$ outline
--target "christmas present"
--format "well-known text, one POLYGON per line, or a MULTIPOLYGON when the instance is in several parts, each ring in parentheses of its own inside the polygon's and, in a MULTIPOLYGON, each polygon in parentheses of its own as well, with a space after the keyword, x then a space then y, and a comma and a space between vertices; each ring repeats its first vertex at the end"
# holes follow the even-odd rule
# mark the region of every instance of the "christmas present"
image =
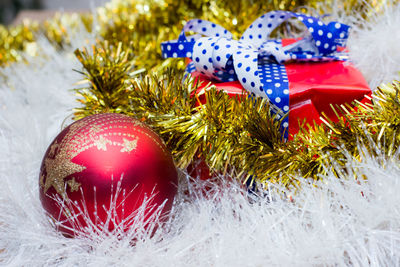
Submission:
POLYGON ((161 45, 163 57, 185 57, 191 59, 186 70, 203 83, 199 90, 211 82, 220 90, 224 91, 232 96, 242 95, 244 91, 252 95, 260 96, 269 99, 272 111, 280 117, 290 113, 282 119, 282 124, 285 135, 297 133, 300 125, 304 122, 311 124, 314 122, 321 123, 320 116, 324 113, 333 120, 337 119, 331 105, 349 104, 356 100, 363 102, 371 91, 361 73, 347 60, 348 56, 344 47, 349 31, 349 26, 338 22, 323 23, 320 19, 308 15, 284 11, 272 11, 260 17, 253 22, 238 41, 232 39, 232 34, 224 28, 211 22, 197 19, 188 21, 177 40, 165 42, 161 45), (269 39, 270 34, 278 25, 292 18, 297 19, 303 23, 310 34, 304 38, 292 39, 269 39), (185 32, 194 32, 198 34, 186 37, 185 32))

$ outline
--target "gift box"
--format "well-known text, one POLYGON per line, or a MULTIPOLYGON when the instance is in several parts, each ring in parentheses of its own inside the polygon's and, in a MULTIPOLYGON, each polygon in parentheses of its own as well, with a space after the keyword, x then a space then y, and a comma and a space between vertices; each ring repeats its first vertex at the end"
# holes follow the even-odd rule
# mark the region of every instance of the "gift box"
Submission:
POLYGON ((369 101, 365 96, 371 94, 371 90, 360 72, 347 60, 348 56, 345 48, 345 42, 348 36, 349 26, 336 22, 324 23, 318 18, 302 14, 284 11, 272 11, 256 19, 244 33, 239 41, 232 40, 232 34, 222 27, 211 22, 200 20, 190 20, 184 27, 178 39, 162 43, 162 52, 164 57, 186 57, 191 60, 186 69, 197 79, 203 82, 199 90, 211 82, 217 89, 222 90, 232 96, 243 95, 243 91, 247 92, 252 95, 268 98, 273 112, 278 114, 278 118, 289 113, 282 121, 283 131, 286 136, 296 134, 304 121, 310 124, 322 122, 320 118, 323 113, 334 121, 337 117, 331 106, 340 105, 346 103, 350 104, 356 100, 363 102, 369 101), (297 39, 269 39, 269 35, 277 26, 293 17, 303 23, 310 35, 297 39), (187 37, 185 33, 190 31, 198 34, 187 37))

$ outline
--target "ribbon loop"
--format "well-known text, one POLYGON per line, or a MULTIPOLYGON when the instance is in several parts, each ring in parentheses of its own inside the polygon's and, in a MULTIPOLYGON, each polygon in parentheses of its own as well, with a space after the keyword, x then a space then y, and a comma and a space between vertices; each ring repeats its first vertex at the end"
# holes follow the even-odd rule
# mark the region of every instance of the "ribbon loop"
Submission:
POLYGON ((269 37, 272 31, 283 22, 294 15, 292 12, 282 11, 271 11, 261 16, 254 21, 246 30, 242 35, 241 40, 252 42, 255 46, 259 46, 263 43, 269 40, 269 37))
MULTIPOLYGON (((255 46, 259 46, 269 39, 271 32, 282 23, 293 17, 296 18, 304 24, 313 38, 315 47, 309 47, 311 46, 304 47, 300 46, 305 42, 301 42, 292 47, 299 48, 299 47, 306 51, 312 51, 319 55, 329 55, 336 51, 337 47, 344 45, 343 41, 348 37, 349 26, 336 22, 332 22, 327 25, 324 24, 320 19, 302 14, 285 11, 272 11, 265 14, 255 20, 244 33, 240 39, 252 42, 255 46)), ((307 42, 309 45, 311 42, 307 42)))
POLYGON ((208 36, 222 37, 230 39, 232 38, 232 34, 227 30, 221 26, 211 22, 204 20, 198 19, 194 19, 188 21, 183 28, 183 29, 178 39, 178 42, 183 42, 188 41, 188 39, 185 34, 185 33, 191 31, 197 33, 196 35, 191 36, 190 40, 195 41, 202 37, 201 36, 201 35, 208 36))

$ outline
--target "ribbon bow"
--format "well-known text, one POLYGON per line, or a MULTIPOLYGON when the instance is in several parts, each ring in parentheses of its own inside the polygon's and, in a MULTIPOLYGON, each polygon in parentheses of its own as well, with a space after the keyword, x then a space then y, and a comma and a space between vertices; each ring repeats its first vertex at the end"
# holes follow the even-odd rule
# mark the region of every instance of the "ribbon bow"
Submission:
MULTIPOLYGON (((252 23, 243 34, 239 41, 232 39, 232 34, 223 27, 208 21, 196 19, 188 21, 184 27, 178 39, 161 43, 163 57, 187 57, 193 59, 187 68, 188 72, 198 71, 212 80, 224 82, 238 80, 246 90, 258 96, 267 97, 270 101, 274 110, 282 115, 289 110, 289 84, 285 67, 282 63, 293 60, 300 61, 317 61, 346 60, 346 55, 337 51, 339 46, 343 46, 348 36, 349 26, 336 22, 331 22, 327 25, 317 18, 302 14, 285 11, 272 11, 261 16, 252 23), (302 22, 312 35, 302 39, 290 45, 283 47, 280 40, 270 40, 269 35, 278 25, 291 18, 295 18, 302 22), (184 34, 189 31, 198 33, 189 37, 184 34)), ((288 127, 287 117, 282 127, 288 127)))

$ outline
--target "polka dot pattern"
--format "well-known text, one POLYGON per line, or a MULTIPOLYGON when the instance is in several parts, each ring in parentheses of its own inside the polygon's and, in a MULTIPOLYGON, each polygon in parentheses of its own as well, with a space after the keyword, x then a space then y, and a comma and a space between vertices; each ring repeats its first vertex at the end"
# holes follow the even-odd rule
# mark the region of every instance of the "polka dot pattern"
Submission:
POLYGON ((213 53, 217 43, 219 39, 218 37, 204 37, 199 39, 196 43, 193 48, 193 56, 195 59, 194 64, 197 70, 211 79, 216 78, 214 65, 213 62, 213 53))
MULTIPOLYGON (((232 34, 223 27, 208 21, 196 19, 187 22, 177 40, 161 43, 161 50, 163 58, 174 57, 187 57, 193 59, 186 69, 188 73, 198 71, 212 80, 225 82, 238 80, 245 89, 255 95, 269 98, 273 111, 280 117, 289 111, 289 84, 284 63, 289 60, 304 61, 316 61, 345 60, 348 56, 343 52, 338 52, 337 48, 344 45, 348 35, 349 26, 336 22, 331 22, 327 25, 317 18, 302 14, 284 11, 273 11, 263 15, 254 21, 244 33, 239 41, 232 40, 232 34), (283 47, 280 40, 269 40, 269 34, 283 22, 291 18, 295 18, 302 22, 309 31, 310 35, 290 45, 283 47), (191 32, 196 34, 187 37, 186 32, 191 32)), ((285 129, 289 126, 287 116, 282 124, 285 129)))
POLYGON ((265 93, 259 89, 263 87, 262 86, 259 76, 254 75, 254 71, 258 71, 258 65, 257 61, 253 61, 253 59, 257 59, 258 55, 258 51, 251 48, 243 48, 240 52, 242 53, 238 53, 239 51, 233 54, 233 60, 235 71, 237 75, 238 79, 246 90, 255 94, 255 95, 265 97, 265 93))
MULTIPOLYGON (((273 111, 281 115, 289 111, 289 83, 287 75, 285 66, 281 64, 273 63, 265 63, 267 64, 258 65, 259 73, 260 73, 259 77, 262 83, 266 93, 271 103, 279 109, 273 111)), ((288 116, 283 119, 283 123, 289 123, 288 116)))
POLYGON ((179 42, 183 42, 187 41, 187 38, 185 34, 187 32, 194 32, 199 34, 197 35, 193 35, 195 36, 195 40, 197 40, 203 36, 201 35, 210 36, 221 37, 225 38, 230 39, 232 38, 232 34, 224 28, 221 26, 211 22, 204 20, 197 19, 193 19, 188 21, 183 28, 183 29, 178 39, 179 42))
POLYGON ((247 40, 251 39, 254 46, 257 47, 261 46, 264 42, 268 41, 270 35, 273 30, 283 22, 292 16, 292 12, 278 11, 272 11, 262 16, 255 20, 243 34, 240 40, 247 40), (249 37, 253 35, 253 38, 249 37))

